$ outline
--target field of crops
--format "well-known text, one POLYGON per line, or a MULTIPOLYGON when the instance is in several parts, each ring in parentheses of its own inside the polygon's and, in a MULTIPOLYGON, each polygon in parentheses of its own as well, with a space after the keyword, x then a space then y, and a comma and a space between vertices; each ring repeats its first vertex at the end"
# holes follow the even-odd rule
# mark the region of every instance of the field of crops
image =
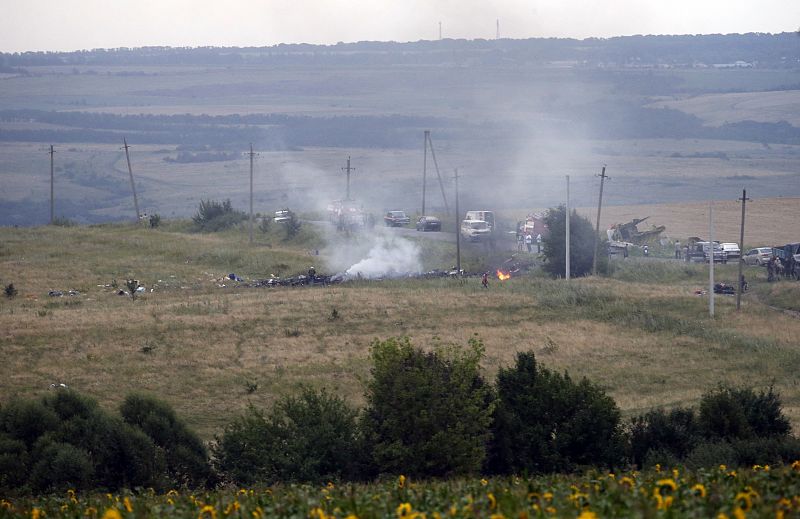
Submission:
POLYGON ((72 490, 62 495, 19 499, 7 498, 0 501, 0 518, 33 517, 68 517, 137 518, 152 517, 243 518, 280 517, 324 519, 329 518, 374 518, 387 517, 410 518, 469 517, 505 518, 564 517, 594 518, 603 517, 698 517, 737 518, 796 517, 800 510, 800 461, 791 466, 781 467, 757 466, 743 470, 732 470, 724 466, 691 472, 657 467, 643 472, 611 473, 589 472, 579 476, 568 475, 415 482, 402 476, 381 483, 340 485, 331 482, 323 486, 274 486, 265 488, 229 489, 205 493, 171 490, 165 493, 143 490, 135 493, 77 495, 72 490))

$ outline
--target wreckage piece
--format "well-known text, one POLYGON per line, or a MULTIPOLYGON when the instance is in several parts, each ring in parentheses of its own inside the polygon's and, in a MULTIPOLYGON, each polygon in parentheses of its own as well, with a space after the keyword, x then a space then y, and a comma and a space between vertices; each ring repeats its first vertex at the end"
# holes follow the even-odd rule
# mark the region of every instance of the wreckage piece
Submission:
POLYGON ((611 227, 609 235, 610 241, 626 242, 635 245, 642 245, 657 240, 660 234, 665 231, 666 226, 653 226, 652 229, 645 231, 639 231, 637 226, 649 218, 649 216, 641 219, 634 218, 631 222, 618 224, 611 227))

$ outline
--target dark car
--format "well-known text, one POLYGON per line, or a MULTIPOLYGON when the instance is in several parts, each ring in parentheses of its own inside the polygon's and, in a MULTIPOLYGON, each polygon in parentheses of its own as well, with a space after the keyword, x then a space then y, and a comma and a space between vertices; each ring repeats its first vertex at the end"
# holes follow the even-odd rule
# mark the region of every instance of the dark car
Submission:
POLYGON ((432 216, 422 216, 417 220, 416 227, 416 231, 434 231, 436 232, 441 231, 441 221, 439 218, 432 216))
POLYGON ((395 227, 404 226, 410 224, 410 219, 404 211, 397 210, 393 210, 387 212, 384 216, 384 221, 386 226, 395 227))

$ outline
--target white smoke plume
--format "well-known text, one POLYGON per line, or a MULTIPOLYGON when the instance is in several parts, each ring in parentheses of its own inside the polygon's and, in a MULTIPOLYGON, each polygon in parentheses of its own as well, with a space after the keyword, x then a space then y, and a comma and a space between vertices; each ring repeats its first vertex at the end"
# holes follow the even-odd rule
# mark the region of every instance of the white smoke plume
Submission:
POLYGON ((412 241, 399 236, 393 236, 382 233, 377 233, 370 238, 368 248, 362 257, 344 269, 344 277, 349 278, 359 277, 369 279, 392 277, 419 273, 422 269, 420 256, 421 252, 418 246, 412 241))

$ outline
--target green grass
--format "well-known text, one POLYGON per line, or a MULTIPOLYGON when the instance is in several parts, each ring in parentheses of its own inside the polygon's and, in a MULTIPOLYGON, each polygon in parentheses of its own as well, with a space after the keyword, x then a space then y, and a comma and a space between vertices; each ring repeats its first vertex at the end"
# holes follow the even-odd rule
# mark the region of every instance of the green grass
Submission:
MULTIPOLYGON (((796 347, 800 321, 764 305, 761 292, 776 290, 774 297, 792 298, 792 283, 767 284, 756 271, 747 271, 754 289, 744 297, 742 312, 736 313, 732 297, 717 297, 717 317, 708 318, 707 298, 693 293, 706 285, 706 272, 701 265, 628 259, 610 278, 554 280, 533 273, 502 282, 491 278, 489 290, 481 289, 479 278, 361 281, 326 287, 239 288, 222 278, 232 271, 248 279, 305 272, 308 258, 305 242, 285 242, 281 236, 258 236, 256 246, 248 245, 246 228, 215 234, 187 233, 181 223, 168 222, 160 229, 122 225, 62 228, 0 229, 0 283, 14 283, 20 294, 11 300, 0 296, 0 348, 6 361, 0 369, 0 395, 40 396, 52 382, 64 382, 113 408, 132 390, 157 393, 208 440, 249 403, 266 407, 301 383, 331 387, 356 407, 362 404, 371 341, 405 335, 420 347, 431 347, 439 341, 462 344, 477 333, 486 345, 485 372, 490 380, 500 367, 512 364, 517 351, 532 350, 550 368, 590 378, 608 390, 627 416, 656 406, 693 405, 703 392, 724 381, 762 387, 772 381, 785 398, 787 415, 800 420, 800 359, 796 347), (115 278, 120 287, 129 276, 141 280, 148 289, 135 302, 108 286, 115 278), (79 289, 80 297, 47 298, 48 289, 79 289), (259 384, 252 392, 246 388, 250 380, 259 384)), ((434 256, 425 259, 432 268, 448 267, 434 256)), ((733 265, 720 267, 720 280, 735 272, 733 265)), ((437 242, 424 250, 444 252, 448 245, 437 242)))

